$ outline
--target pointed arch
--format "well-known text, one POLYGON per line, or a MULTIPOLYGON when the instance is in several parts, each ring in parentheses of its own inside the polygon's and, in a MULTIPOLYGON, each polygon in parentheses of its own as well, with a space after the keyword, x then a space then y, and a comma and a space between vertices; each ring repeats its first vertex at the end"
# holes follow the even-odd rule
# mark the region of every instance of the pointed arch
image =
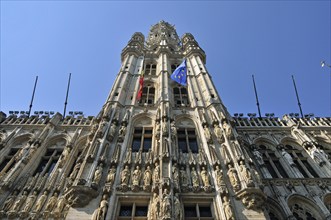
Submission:
POLYGON ((304 196, 297 194, 293 194, 288 198, 287 202, 289 207, 293 214, 296 218, 309 219, 313 220, 324 219, 324 216, 322 216, 323 211, 318 207, 314 201, 304 196))
POLYGON ((285 219, 287 218, 284 210, 280 204, 279 203, 279 202, 274 199, 270 197, 268 197, 266 201, 266 205, 267 207, 268 213, 270 220, 280 220, 285 219))

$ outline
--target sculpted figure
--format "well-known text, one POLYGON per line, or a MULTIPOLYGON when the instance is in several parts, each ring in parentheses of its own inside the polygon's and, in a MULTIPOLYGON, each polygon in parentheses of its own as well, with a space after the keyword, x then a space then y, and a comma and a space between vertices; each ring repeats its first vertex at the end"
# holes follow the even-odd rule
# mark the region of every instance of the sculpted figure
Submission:
POLYGON ((234 138, 233 137, 233 134, 231 126, 225 121, 224 120, 223 126, 224 132, 225 130, 225 135, 230 139, 234 138))
POLYGON ((70 148, 67 146, 66 146, 59 161, 59 166, 62 167, 70 153, 70 148))
POLYGON ((160 134, 161 130, 159 121, 156 121, 156 138, 159 139, 160 138, 160 134))
POLYGON ((103 195, 102 201, 101 201, 98 209, 96 209, 96 210, 92 217, 92 220, 105 220, 106 215, 108 207, 107 195, 103 195))
POLYGON ((136 166, 136 169, 133 171, 132 176, 132 184, 138 186, 140 181, 141 175, 141 171, 139 166, 136 166))
POLYGON ((28 212, 29 212, 33 205, 37 196, 37 192, 35 190, 32 195, 31 195, 27 198, 25 206, 23 207, 23 211, 28 212))
POLYGON ((216 166, 215 175, 216 173, 216 181, 218 186, 224 185, 223 175, 223 171, 218 167, 220 166, 216 166))
POLYGON ((21 206, 25 201, 27 197, 27 191, 24 191, 22 195, 16 200, 11 209, 11 211, 17 212, 21 206))
POLYGON ((255 156, 256 160, 259 165, 263 165, 264 163, 263 157, 261 153, 255 148, 253 151, 253 155, 255 156))
POLYGON ((79 171, 81 164, 82 163, 77 163, 74 168, 72 172, 69 177, 71 180, 75 180, 76 177, 79 171))
POLYGON ((179 185, 179 174, 176 162, 172 167, 173 179, 173 181, 176 187, 180 186, 179 185))
POLYGON ((169 194, 167 190, 168 189, 165 189, 163 195, 162 203, 162 207, 161 211, 162 211, 163 218, 171 218, 171 199, 169 194))
POLYGON ((109 139, 112 140, 115 134, 116 130, 117 127, 115 122, 113 122, 110 127, 109 132, 109 139))
POLYGON ((94 175, 93 182, 97 184, 100 182, 102 174, 102 163, 99 164, 101 165, 98 165, 95 171, 94 175))
POLYGON ((177 136, 177 127, 176 129, 175 121, 172 121, 171 124, 171 134, 172 140, 176 140, 175 139, 177 136))
POLYGON ((235 219, 234 218, 230 202, 229 203, 229 198, 226 196, 224 196, 223 199, 224 203, 223 201, 224 212, 226 217, 226 219, 231 220, 235 219))
POLYGON ((45 208, 45 211, 50 212, 52 211, 56 204, 57 200, 58 193, 57 195, 56 191, 53 195, 48 201, 45 208))
POLYGON ((55 212, 61 213, 66 204, 66 199, 64 195, 62 195, 58 200, 55 208, 54 211, 55 212))
POLYGON ((169 142, 168 138, 164 138, 163 146, 162 151, 163 158, 164 157, 168 157, 169 155, 169 142))
POLYGON ((109 171, 109 174, 108 172, 106 183, 108 183, 112 185, 115 179, 116 171, 116 169, 114 165, 113 165, 109 171))
POLYGON ((182 220, 183 216, 181 215, 183 215, 180 202, 178 196, 178 195, 177 193, 174 197, 174 209, 175 219, 178 220, 182 220))
POLYGON ((194 166, 193 168, 192 166, 191 175, 192 181, 192 185, 195 187, 199 186, 199 181, 197 173, 194 166))
POLYGON ((324 159, 322 155, 315 146, 312 148, 309 147, 308 149, 309 153, 314 160, 319 164, 325 163, 324 159))
POLYGON ((291 155, 287 152, 286 151, 283 147, 282 152, 283 153, 281 153, 284 158, 288 161, 290 165, 294 165, 293 159, 292 159, 291 155))
POLYGON ((210 186, 208 174, 207 169, 206 171, 205 167, 202 167, 202 170, 200 174, 201 174, 202 181, 205 187, 206 186, 210 186))
POLYGON ((130 173, 128 165, 127 164, 123 170, 122 169, 121 176, 121 184, 126 185, 130 184, 129 183, 130 173))
POLYGON ((158 183, 160 178, 160 168, 158 164, 159 163, 155 163, 155 166, 153 174, 153 181, 154 183, 158 183))
POLYGON ((223 132, 221 128, 220 128, 218 124, 214 124, 214 131, 217 138, 217 140, 219 143, 223 143, 224 141, 223 132))
POLYGON ((7 198, 2 207, 2 210, 6 212, 10 210, 10 209, 14 203, 17 195, 17 191, 15 190, 12 195, 7 198))
POLYGON ((126 154, 126 156, 124 162, 127 163, 131 163, 132 154, 132 150, 133 149, 129 148, 126 154))
POLYGON ((37 201, 33 211, 35 212, 39 212, 42 208, 47 198, 47 191, 44 191, 43 195, 39 197, 39 199, 37 201))
POLYGON ((151 209, 150 207, 148 215, 150 220, 159 220, 160 204, 159 198, 156 192, 155 194, 154 192, 153 197, 152 203, 151 205, 151 209))
POLYGON ((244 161, 240 161, 240 170, 241 176, 242 176, 246 183, 248 183, 252 181, 251 173, 250 172, 244 163, 244 161))
POLYGON ((234 169, 230 163, 228 166, 228 170, 227 174, 231 183, 234 187, 234 188, 238 188, 239 184, 239 179, 236 171, 235 168, 234 169))
POLYGON ((152 178, 152 174, 150 169, 150 165, 149 167, 148 165, 144 173, 144 179, 143 177, 144 186, 149 186, 151 183, 152 178))
POLYGON ((181 166, 180 174, 181 182, 182 186, 187 186, 188 184, 188 180, 186 171, 183 166, 182 168, 181 166))
POLYGON ((209 129, 207 125, 204 125, 204 131, 206 139, 208 143, 211 141, 211 134, 209 129))
POLYGON ((168 123, 166 118, 164 118, 162 125, 162 132, 164 136, 167 136, 168 134, 168 123))

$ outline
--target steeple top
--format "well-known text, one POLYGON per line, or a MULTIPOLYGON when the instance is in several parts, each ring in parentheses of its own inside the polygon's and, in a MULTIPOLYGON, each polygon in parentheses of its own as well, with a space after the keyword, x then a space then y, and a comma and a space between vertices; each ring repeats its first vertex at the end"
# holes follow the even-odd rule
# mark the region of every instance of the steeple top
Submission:
POLYGON ((171 45, 176 48, 180 46, 179 45, 180 41, 175 28, 174 25, 169 24, 169 23, 162 20, 161 21, 151 27, 150 32, 148 36, 147 42, 147 46, 151 47, 159 45, 167 45, 171 46, 171 45))

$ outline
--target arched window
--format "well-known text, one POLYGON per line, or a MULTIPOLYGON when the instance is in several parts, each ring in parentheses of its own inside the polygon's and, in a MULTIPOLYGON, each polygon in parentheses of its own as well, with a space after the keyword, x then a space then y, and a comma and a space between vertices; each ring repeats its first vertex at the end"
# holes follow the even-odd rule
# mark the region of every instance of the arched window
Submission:
POLYGON ((141 150, 143 152, 148 152, 150 148, 151 150, 152 144, 152 139, 153 129, 150 127, 136 127, 134 130, 132 144, 132 152, 137 152, 141 150))
POLYGON ((262 150, 260 151, 263 155, 264 163, 269 172, 273 178, 287 178, 289 177, 285 170, 280 162, 280 158, 277 157, 274 151, 268 148, 264 145, 260 145, 259 148, 262 150))
POLYGON ((198 148, 198 143, 196 137, 196 133, 194 128, 179 128, 177 132, 178 144, 179 149, 184 153, 188 153, 190 151, 193 153, 198 153, 199 149, 198 148))
POLYGON ((288 205, 294 216, 299 220, 315 220, 324 219, 322 215, 321 217, 322 212, 316 205, 314 202, 302 196, 296 195, 294 195, 288 199, 288 205))
POLYGON ((189 105, 188 92, 186 88, 181 86, 177 86, 173 88, 174 100, 175 107, 187 106, 189 105))
POLYGON ((147 76, 156 76, 156 64, 154 63, 150 63, 145 65, 144 74, 147 76))
POLYGON ((140 105, 153 105, 155 100, 155 89, 153 85, 154 84, 148 83, 145 85, 144 85, 141 98, 140 105))

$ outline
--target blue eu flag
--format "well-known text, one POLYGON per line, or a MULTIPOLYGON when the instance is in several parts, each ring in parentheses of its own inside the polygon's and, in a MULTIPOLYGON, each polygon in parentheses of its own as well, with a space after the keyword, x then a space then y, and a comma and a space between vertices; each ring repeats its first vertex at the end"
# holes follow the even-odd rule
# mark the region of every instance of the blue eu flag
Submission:
POLYGON ((186 58, 175 70, 172 74, 171 77, 171 79, 175 81, 184 86, 188 85, 187 84, 187 75, 186 58))

